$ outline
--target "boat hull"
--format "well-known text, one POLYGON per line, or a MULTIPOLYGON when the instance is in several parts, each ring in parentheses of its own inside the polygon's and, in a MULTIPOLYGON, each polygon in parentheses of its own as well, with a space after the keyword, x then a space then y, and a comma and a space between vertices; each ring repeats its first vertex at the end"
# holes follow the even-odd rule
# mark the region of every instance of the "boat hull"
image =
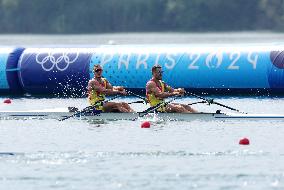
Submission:
POLYGON ((207 120, 284 120, 284 115, 276 114, 244 114, 222 113, 162 113, 150 113, 142 117, 140 117, 139 113, 103 113, 97 114, 89 113, 79 114, 81 113, 68 112, 67 109, 53 109, 51 110, 45 110, 23 111, 12 111, 0 112, 0 119, 51 119, 64 120, 68 118, 73 119, 103 120, 138 120, 136 119, 145 120, 157 120, 180 121, 207 120))

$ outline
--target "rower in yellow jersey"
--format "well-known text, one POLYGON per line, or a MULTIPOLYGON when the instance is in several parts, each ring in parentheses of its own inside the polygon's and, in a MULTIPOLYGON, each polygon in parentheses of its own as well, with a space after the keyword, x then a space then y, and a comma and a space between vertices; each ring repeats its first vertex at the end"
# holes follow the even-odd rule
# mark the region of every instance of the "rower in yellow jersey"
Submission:
MULTIPOLYGON (((163 102, 165 98, 178 95, 184 95, 185 91, 183 88, 174 89, 162 81, 162 72, 163 74, 162 68, 160 65, 156 65, 152 67, 152 79, 147 82, 146 87, 146 95, 149 102, 151 106, 155 106, 160 103, 163 102)), ((196 110, 192 108, 188 105, 175 103, 170 103, 165 106, 161 106, 158 110, 160 112, 168 112, 187 113, 191 112, 193 113, 197 112, 196 110)))
POLYGON ((106 94, 107 95, 113 95, 118 94, 125 95, 127 94, 124 88, 120 86, 113 86, 104 78, 102 76, 103 68, 99 65, 94 65, 94 78, 89 81, 88 86, 88 99, 90 104, 96 108, 96 110, 100 110, 104 112, 134 112, 127 103, 123 102, 106 102, 104 103, 106 94))

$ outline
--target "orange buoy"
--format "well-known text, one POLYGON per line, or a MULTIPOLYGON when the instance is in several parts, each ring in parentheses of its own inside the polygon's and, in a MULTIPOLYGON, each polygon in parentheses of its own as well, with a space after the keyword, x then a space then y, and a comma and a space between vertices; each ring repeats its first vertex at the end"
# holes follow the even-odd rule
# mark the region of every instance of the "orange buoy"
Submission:
POLYGON ((3 102, 3 103, 8 104, 10 104, 12 102, 11 99, 5 99, 3 102))
POLYGON ((250 143, 248 138, 242 138, 241 140, 240 138, 239 144, 242 145, 249 145, 250 143))
POLYGON ((141 128, 150 128, 151 125, 149 121, 146 121, 141 124, 141 128))

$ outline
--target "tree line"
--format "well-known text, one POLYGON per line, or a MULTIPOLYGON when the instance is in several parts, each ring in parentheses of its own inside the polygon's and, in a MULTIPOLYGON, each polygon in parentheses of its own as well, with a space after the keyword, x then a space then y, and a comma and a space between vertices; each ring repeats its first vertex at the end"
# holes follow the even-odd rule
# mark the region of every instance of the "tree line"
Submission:
POLYGON ((57 34, 64 33, 99 33, 122 32, 158 32, 162 31, 173 32, 197 32, 228 31, 259 30, 284 31, 284 0, 0 0, 0 33, 53 33, 57 34))

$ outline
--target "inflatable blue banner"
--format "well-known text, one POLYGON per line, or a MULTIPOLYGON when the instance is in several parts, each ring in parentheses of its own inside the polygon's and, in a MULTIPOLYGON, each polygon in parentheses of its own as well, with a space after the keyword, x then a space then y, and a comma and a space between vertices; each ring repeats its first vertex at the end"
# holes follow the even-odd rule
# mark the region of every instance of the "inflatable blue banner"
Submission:
POLYGON ((101 46, 93 48, 34 48, 0 49, 0 90, 19 91, 26 92, 32 94, 50 94, 55 95, 60 94, 85 96, 87 91, 86 89, 88 81, 94 76, 92 72, 94 65, 99 64, 104 68, 103 76, 109 80, 112 85, 123 86, 127 88, 136 89, 140 90, 145 88, 147 81, 151 79, 151 67, 158 64, 162 66, 164 71, 163 80, 170 85, 174 87, 180 87, 188 89, 192 91, 202 91, 206 92, 214 90, 221 90, 229 92, 234 90, 243 91, 262 89, 284 93, 284 46, 278 45, 254 45, 244 44, 242 45, 197 45, 193 46, 185 45, 123 45, 101 46))
POLYGON ((8 89, 9 89, 9 87, 7 79, 6 68, 8 56, 10 52, 10 50, 4 49, 0 49, 0 88, 1 90, 8 89))
POLYGON ((23 91, 21 85, 19 84, 18 71, 19 70, 18 65, 18 61, 24 49, 25 48, 0 48, 0 92, 9 93, 15 93, 15 94, 24 92, 23 91))
POLYGON ((90 67, 92 68, 94 64, 101 64, 104 68, 104 76, 110 80, 114 85, 122 85, 131 88, 145 88, 145 85, 151 77, 151 67, 157 64, 162 65, 164 72, 164 76, 163 80, 174 87, 181 87, 191 89, 239 89, 262 88, 272 88, 283 87, 283 81, 282 68, 276 68, 273 64, 270 58, 271 56, 270 47, 244 46, 246 47, 198 47, 168 46, 164 47, 138 46, 131 47, 127 46, 117 46, 113 47, 102 47, 93 55, 90 67))

